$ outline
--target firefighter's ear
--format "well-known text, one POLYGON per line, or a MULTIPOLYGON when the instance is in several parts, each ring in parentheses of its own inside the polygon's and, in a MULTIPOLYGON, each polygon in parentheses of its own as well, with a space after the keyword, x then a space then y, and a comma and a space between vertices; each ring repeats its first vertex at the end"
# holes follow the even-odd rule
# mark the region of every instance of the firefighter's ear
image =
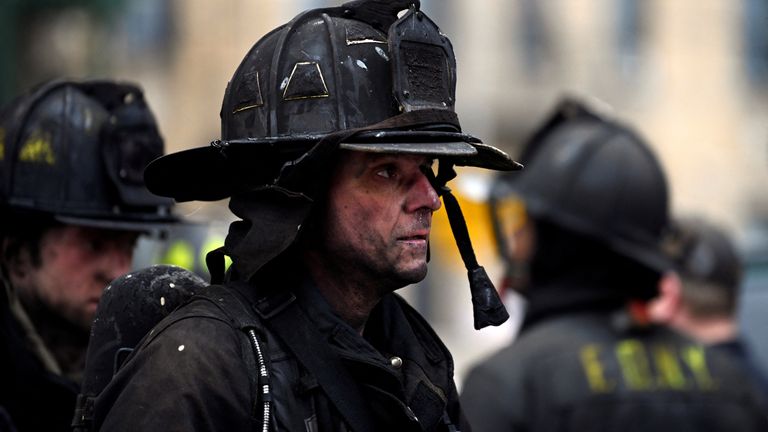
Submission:
POLYGON ((670 323, 680 311, 681 305, 682 283, 678 275, 673 272, 667 272, 659 281, 659 295, 649 302, 648 310, 652 321, 663 324, 670 323))
POLYGON ((31 276, 33 268, 31 253, 28 247, 24 246, 13 248, 11 239, 5 238, 2 242, 0 253, 0 257, 10 280, 12 286, 25 286, 26 282, 31 276))

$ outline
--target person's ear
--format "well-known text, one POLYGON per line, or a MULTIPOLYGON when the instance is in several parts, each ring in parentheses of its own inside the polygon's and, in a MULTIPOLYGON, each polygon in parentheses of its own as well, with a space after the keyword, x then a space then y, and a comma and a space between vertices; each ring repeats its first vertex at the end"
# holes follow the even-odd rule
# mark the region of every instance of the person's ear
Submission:
POLYGON ((10 243, 9 239, 3 239, 0 253, 9 277, 12 286, 24 286, 31 276, 33 267, 29 249, 25 245, 13 254, 9 255, 8 250, 10 243))
POLYGON ((648 308, 651 320, 658 323, 668 323, 672 321, 679 312, 681 307, 682 283, 678 275, 673 272, 668 272, 663 275, 658 283, 659 295, 650 301, 648 308))

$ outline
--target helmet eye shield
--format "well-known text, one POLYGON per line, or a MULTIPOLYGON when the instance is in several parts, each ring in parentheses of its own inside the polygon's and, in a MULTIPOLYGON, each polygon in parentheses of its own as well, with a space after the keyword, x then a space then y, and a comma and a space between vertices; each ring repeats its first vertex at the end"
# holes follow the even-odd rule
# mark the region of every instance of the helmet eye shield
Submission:
POLYGON ((156 131, 144 130, 135 131, 123 129, 111 132, 102 150, 108 170, 113 177, 128 185, 143 187, 143 170, 153 160, 163 155, 158 150, 157 144, 160 139, 156 131))
POLYGON ((169 206, 169 200, 147 193, 144 183, 144 170, 151 161, 163 155, 163 142, 154 120, 149 114, 141 96, 128 93, 123 99, 124 103, 117 106, 110 111, 108 120, 102 128, 99 142, 100 150, 106 171, 120 197, 120 202, 127 206, 169 206))

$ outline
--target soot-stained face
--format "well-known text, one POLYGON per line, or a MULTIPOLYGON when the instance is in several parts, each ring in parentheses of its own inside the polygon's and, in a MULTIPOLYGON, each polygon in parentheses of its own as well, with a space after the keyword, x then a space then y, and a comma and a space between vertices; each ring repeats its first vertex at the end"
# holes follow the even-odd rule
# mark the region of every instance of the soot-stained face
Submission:
POLYGON ((321 247, 327 264, 363 282, 369 281, 386 289, 396 289, 423 279, 427 272, 427 254, 432 215, 441 205, 438 195, 424 172, 431 169, 432 159, 422 155, 384 154, 344 151, 335 173, 331 180, 323 225, 321 247))

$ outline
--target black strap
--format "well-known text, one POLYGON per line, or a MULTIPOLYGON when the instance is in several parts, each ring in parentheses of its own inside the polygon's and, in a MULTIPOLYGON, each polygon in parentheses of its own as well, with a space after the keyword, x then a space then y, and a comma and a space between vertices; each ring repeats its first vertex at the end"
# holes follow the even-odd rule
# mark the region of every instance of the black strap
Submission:
MULTIPOLYGON (((248 370, 251 392, 255 395, 251 414, 254 421, 262 421, 260 400, 264 397, 262 390, 261 376, 253 345, 248 332, 252 329, 258 332, 263 324, 253 313, 247 305, 250 297, 248 292, 239 291, 230 286, 222 285, 210 285, 201 293, 197 296, 210 302, 223 311, 230 320, 230 324, 241 332, 243 336, 241 339, 243 360, 248 370)), ((263 343, 263 338, 259 338, 259 340, 263 343)))
POLYGON ((211 279, 211 284, 214 285, 220 284, 224 281, 225 271, 225 254, 224 247, 222 246, 211 251, 206 254, 206 263, 211 279))
MULTIPOLYGON (((281 340, 310 374, 314 376, 321 388, 352 431, 367 432, 375 430, 371 415, 357 384, 352 378, 347 370, 342 367, 341 360, 326 342, 326 338, 319 332, 295 301, 295 297, 290 292, 280 291, 259 300, 254 305, 255 309, 269 329, 281 340)), ((239 285, 241 290, 246 289, 254 290, 252 286, 240 281, 230 283, 230 285, 239 285)))
POLYGON ((441 160, 437 176, 427 169, 425 173, 438 194, 442 197, 449 223, 462 259, 467 269, 473 307, 474 327, 478 330, 490 325, 498 326, 508 319, 509 315, 492 282, 484 269, 477 261, 469 235, 465 219, 457 200, 446 185, 449 180, 453 179, 456 175, 453 165, 441 160))

